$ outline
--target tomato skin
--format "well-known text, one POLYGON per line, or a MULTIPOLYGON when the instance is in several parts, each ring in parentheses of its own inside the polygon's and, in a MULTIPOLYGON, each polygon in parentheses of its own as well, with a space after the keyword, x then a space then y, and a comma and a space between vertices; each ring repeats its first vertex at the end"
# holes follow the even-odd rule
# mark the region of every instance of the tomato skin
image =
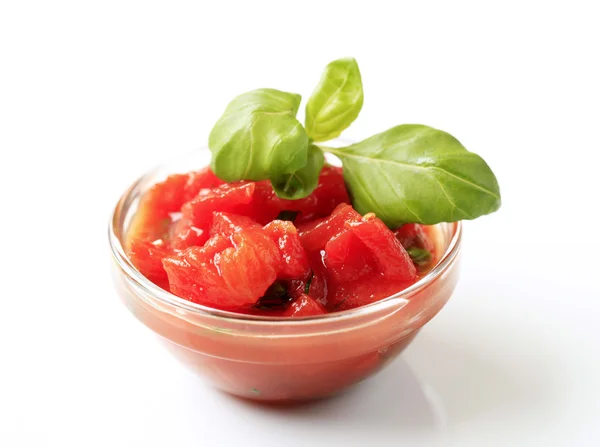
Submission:
POLYGON ((280 270, 278 274, 278 279, 288 279, 303 278, 307 276, 310 269, 307 255, 301 242, 296 228, 291 222, 278 220, 274 220, 264 227, 265 232, 278 247, 280 258, 280 270))

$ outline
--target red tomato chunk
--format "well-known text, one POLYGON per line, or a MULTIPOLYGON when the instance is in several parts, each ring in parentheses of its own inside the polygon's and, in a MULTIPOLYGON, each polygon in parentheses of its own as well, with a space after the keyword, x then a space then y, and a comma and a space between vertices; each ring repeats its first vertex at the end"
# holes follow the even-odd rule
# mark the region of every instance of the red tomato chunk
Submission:
POLYGON ((326 309, 319 303, 311 297, 305 294, 303 294, 293 302, 283 314, 283 316, 292 317, 312 316, 321 315, 326 313, 326 309))
POLYGON ((271 239, 278 247, 280 258, 280 268, 278 278, 283 279, 288 279, 303 278, 307 276, 310 270, 307 255, 299 237, 297 230, 293 223, 285 221, 275 220, 265 226, 264 230, 271 239))
POLYGON ((157 285, 184 299, 209 307, 247 314, 281 317, 306 317, 368 305, 400 291, 419 279, 417 270, 406 250, 416 248, 433 253, 434 245, 424 226, 413 224, 405 225, 393 233, 373 214, 362 216, 352 208, 340 168, 326 166, 321 172, 317 188, 306 198, 292 201, 278 198, 269 181, 224 183, 207 168, 197 172, 173 175, 149 189, 141 199, 127 235, 126 248, 131 261, 142 274, 157 285))

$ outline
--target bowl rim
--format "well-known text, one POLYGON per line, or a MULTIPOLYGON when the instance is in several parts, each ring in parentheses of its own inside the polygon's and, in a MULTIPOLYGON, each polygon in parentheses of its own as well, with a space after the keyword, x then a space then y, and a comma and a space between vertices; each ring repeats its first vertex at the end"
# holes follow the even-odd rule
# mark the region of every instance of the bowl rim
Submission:
POLYGON ((148 179, 156 177, 157 173, 170 164, 167 162, 156 166, 152 169, 147 171, 125 190, 112 211, 108 228, 108 234, 109 244, 112 256, 122 274, 132 281, 147 294, 161 302, 175 307, 178 312, 183 312, 235 322, 252 323, 268 323, 280 325, 299 326, 313 323, 336 322, 357 318, 370 314, 374 314, 388 307, 390 303, 407 298, 428 286, 441 276, 456 258, 460 250, 462 235, 462 221, 444 223, 453 226, 451 239, 444 253, 433 268, 415 283, 397 293, 370 304, 353 309, 328 313, 322 315, 293 318, 242 314, 213 308, 192 302, 177 296, 153 283, 137 270, 126 254, 121 239, 121 230, 132 203, 137 202, 136 197, 145 191, 139 191, 142 185, 146 183, 148 179))

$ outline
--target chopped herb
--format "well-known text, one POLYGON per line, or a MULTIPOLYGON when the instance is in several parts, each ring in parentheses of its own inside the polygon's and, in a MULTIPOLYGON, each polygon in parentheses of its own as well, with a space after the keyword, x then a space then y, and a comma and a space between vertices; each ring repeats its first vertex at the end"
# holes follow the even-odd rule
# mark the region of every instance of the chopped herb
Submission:
POLYGON ((304 293, 307 295, 309 295, 310 287, 314 277, 314 272, 311 271, 310 276, 306 284, 304 289, 304 293))
POLYGON ((256 308, 263 310, 279 310, 292 300, 292 298, 285 285, 278 281, 277 281, 270 286, 262 297, 258 301, 255 305, 256 308))
POLYGON ((432 256, 430 251, 422 248, 414 247, 406 249, 414 264, 420 267, 427 265, 431 260, 432 256))

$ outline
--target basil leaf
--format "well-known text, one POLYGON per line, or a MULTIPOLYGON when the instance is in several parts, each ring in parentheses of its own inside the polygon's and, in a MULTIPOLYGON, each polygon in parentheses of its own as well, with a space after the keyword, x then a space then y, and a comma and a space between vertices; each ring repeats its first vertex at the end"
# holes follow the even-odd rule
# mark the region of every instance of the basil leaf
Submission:
POLYGON ((426 224, 472 219, 496 211, 501 203, 499 187, 493 172, 481 157, 465 149, 460 142, 449 134, 424 125, 400 125, 348 147, 323 149, 336 155, 342 160, 344 175, 355 209, 362 214, 373 212, 391 228, 396 228, 401 224, 415 222, 426 224))
POLYGON ((308 137, 302 125, 295 117, 301 101, 300 95, 269 89, 259 89, 242 94, 229 103, 224 113, 214 126, 209 137, 209 147, 212 153, 211 168, 218 177, 225 181, 252 180, 256 181, 268 179, 298 170, 307 164, 308 137))
POLYGON ((363 105, 363 90, 361 77, 357 62, 354 58, 345 58, 334 61, 327 65, 319 83, 310 98, 306 106, 306 130, 310 138, 316 141, 326 141, 336 137, 356 119, 363 105))
POLYGON ((325 161, 323 152, 316 145, 310 145, 308 152, 308 159, 306 165, 300 169, 292 173, 274 177, 271 182, 275 192, 279 197, 292 200, 299 199, 307 196, 314 191, 318 183, 320 173, 325 161))

